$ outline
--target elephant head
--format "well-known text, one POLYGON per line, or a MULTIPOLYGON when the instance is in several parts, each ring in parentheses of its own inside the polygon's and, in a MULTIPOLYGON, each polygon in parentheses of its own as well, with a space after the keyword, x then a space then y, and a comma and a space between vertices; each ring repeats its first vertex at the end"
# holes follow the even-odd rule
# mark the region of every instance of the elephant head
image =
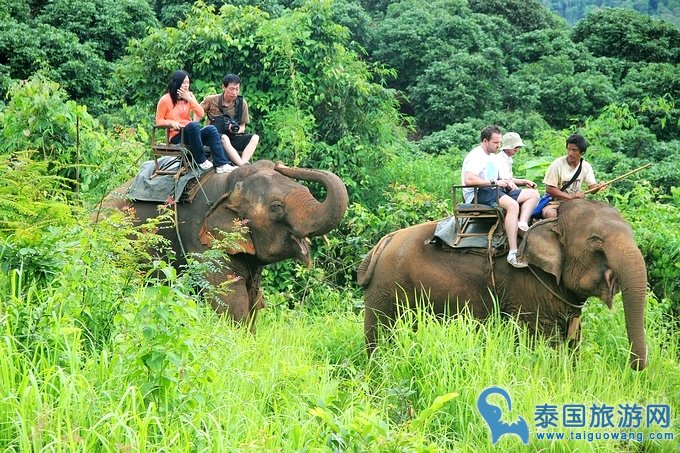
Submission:
MULTIPOLYGON (((306 241, 308 237, 324 235, 338 225, 344 216, 348 202, 348 194, 340 178, 329 172, 309 169, 289 168, 280 163, 276 164, 270 161, 261 160, 249 165, 240 167, 228 176, 223 194, 206 214, 198 234, 203 245, 208 245, 219 230, 230 231, 234 225, 233 220, 239 218, 249 231, 240 248, 229 251, 233 254, 244 253, 255 256, 263 265, 291 258, 309 264, 309 251, 306 241), (326 188, 326 199, 322 202, 317 201, 306 187, 289 178, 320 183, 326 188)), ((221 175, 212 174, 216 179, 221 175)))
POLYGON ((611 308, 613 296, 618 292, 622 291, 627 333, 631 348, 630 366, 637 370, 645 369, 647 362, 647 351, 644 326, 644 313, 646 301, 646 269, 643 257, 634 240, 631 228, 615 209, 603 203, 581 200, 574 200, 561 204, 558 219, 539 222, 529 229, 520 248, 520 257, 555 277, 557 281, 583 300, 590 296, 598 296, 611 308))

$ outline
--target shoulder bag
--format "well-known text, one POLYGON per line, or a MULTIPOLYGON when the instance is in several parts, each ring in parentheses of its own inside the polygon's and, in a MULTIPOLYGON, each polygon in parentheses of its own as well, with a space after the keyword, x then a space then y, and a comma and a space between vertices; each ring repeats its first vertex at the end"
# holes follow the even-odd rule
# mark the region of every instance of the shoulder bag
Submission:
MULTIPOLYGON (((542 214, 542 210, 546 207, 553 198, 550 194, 545 193, 541 198, 532 213, 532 218, 541 218, 542 214)), ((565 190, 576 181, 581 172, 583 159, 581 158, 578 168, 576 172, 569 181, 562 186, 560 190, 563 191, 565 190)))

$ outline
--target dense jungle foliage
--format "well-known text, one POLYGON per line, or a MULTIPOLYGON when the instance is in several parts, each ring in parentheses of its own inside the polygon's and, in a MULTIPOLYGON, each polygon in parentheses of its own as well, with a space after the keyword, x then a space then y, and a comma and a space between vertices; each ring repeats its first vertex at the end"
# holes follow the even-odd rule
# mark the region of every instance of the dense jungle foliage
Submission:
MULTIPOLYGON (((680 32, 670 21, 680 16, 677 2, 540 2, 536 0, 332 1, 202 1, 192 4, 179 0, 0 0, 0 339, 0 445, 4 451, 144 451, 428 451, 491 448, 484 427, 470 410, 478 389, 459 391, 470 382, 524 386, 523 410, 556 398, 591 402, 594 394, 610 403, 640 398, 680 406, 677 321, 680 305, 680 32), (590 303, 584 317, 587 335, 579 361, 589 367, 573 370, 569 352, 532 344, 518 327, 499 325, 481 331, 470 321, 401 330, 394 351, 383 351, 381 366, 372 369, 363 354, 360 318, 363 300, 354 276, 361 259, 382 236, 401 227, 446 216, 451 211, 450 186, 459 181, 463 156, 478 143, 480 129, 491 122, 520 133, 527 146, 515 158, 515 172, 539 182, 550 161, 564 153, 564 137, 577 130, 591 141, 586 157, 601 182, 651 161, 652 167, 620 182, 594 197, 615 205, 632 226, 648 270, 648 329, 652 367, 645 380, 626 369, 623 314, 590 303), (188 273, 179 275, 165 262, 146 255, 159 238, 133 227, 123 215, 93 225, 89 219, 101 197, 130 177, 150 155, 149 135, 157 102, 173 70, 188 70, 197 99, 218 92, 224 73, 238 73, 252 113, 249 129, 262 137, 256 157, 336 172, 346 184, 351 198, 348 212, 340 227, 313 243, 315 267, 309 270, 287 261, 266 269, 263 285, 269 304, 256 340, 205 309, 188 273), (459 351, 484 351, 477 370, 459 351), (619 386, 603 386, 602 371, 621 374, 619 386), (459 370, 448 373, 450 356, 459 370)), ((633 445, 565 443, 556 450, 628 451, 633 445)), ((644 451, 668 451, 669 444, 649 441, 644 451)), ((510 438, 505 449, 521 446, 510 438)))
POLYGON ((574 0, 567 1, 559 0, 541 0, 542 4, 556 12, 565 19, 572 25, 587 14, 604 7, 621 8, 632 9, 643 14, 647 14, 656 18, 666 20, 680 27, 679 4, 677 0, 574 0))

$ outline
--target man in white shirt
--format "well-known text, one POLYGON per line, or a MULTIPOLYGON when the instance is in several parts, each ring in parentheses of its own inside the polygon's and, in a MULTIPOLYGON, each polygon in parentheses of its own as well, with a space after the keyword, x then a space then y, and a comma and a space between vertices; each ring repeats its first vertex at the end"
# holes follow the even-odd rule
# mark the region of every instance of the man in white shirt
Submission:
MULTIPOLYGON (((483 204, 494 205, 498 197, 498 205, 506 210, 504 224, 510 250, 507 259, 508 263, 515 267, 527 267, 527 263, 519 261, 517 257, 518 233, 518 221, 520 217, 520 206, 531 197, 519 189, 511 180, 498 179, 497 163, 494 156, 501 144, 501 132, 499 126, 491 125, 484 128, 481 132, 481 144, 469 152, 463 161, 462 176, 462 185, 479 187, 478 192, 478 202, 483 204)), ((524 226, 528 228, 527 224, 535 204, 522 209, 524 226)), ((474 188, 463 189, 464 198, 467 203, 472 202, 474 188)))

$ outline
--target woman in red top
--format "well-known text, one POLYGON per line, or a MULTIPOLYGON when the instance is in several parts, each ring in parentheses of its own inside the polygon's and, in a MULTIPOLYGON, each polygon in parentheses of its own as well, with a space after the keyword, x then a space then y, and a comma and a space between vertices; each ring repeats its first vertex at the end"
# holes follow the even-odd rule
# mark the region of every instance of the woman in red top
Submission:
POLYGON ((202 170, 208 170, 215 164, 217 173, 224 173, 235 169, 229 163, 220 140, 220 135, 215 126, 209 125, 201 128, 199 122, 192 120, 191 112, 199 121, 204 115, 204 110, 197 101, 193 93, 189 90, 190 80, 188 75, 185 71, 179 70, 172 73, 167 92, 158 101, 156 113, 156 124, 171 126, 169 138, 171 142, 177 144, 180 140, 179 128, 184 128, 184 134, 187 140, 194 159, 202 170), (204 144, 209 147, 213 163, 208 161, 203 150, 204 144))

